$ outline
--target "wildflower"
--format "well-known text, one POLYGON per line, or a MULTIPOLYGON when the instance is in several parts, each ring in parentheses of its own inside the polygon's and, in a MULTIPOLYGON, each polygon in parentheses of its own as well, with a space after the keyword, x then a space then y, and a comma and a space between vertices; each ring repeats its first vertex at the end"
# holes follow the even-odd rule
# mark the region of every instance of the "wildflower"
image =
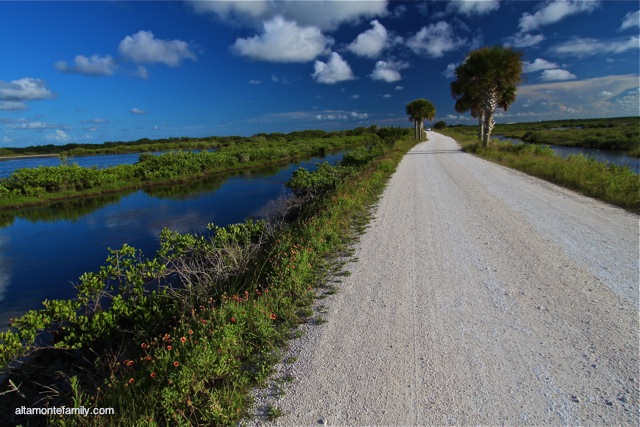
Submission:
POLYGON ((165 334, 163 338, 164 341, 166 341, 170 339, 170 335, 169 334, 165 334))
POLYGON ((275 313, 271 313, 270 316, 271 320, 275 320, 276 319, 276 315, 275 313))
POLYGON ((166 350, 170 350, 168 351, 172 350, 172 346, 170 345, 169 344, 166 348, 168 349, 166 350))
POLYGON ((186 336, 185 338, 184 336, 180 338, 180 341, 183 343, 185 343, 187 339, 186 340, 186 336))
POLYGON ((152 359, 152 357, 148 355, 143 358, 148 361, 151 361, 152 359))
POLYGON ((142 343, 141 346, 142 349, 146 349, 147 348, 147 344, 146 343, 142 343))
POLYGON ((153 372, 151 374, 150 372, 150 377, 152 378, 156 378, 156 374, 157 373, 153 372))
POLYGON ((206 320, 204 319, 199 320, 202 322, 200 323, 206 324, 206 320))
POLYGON ((188 333, 190 335, 194 334, 193 333, 193 330, 189 330, 188 333))
POLYGON ((135 378, 130 378, 128 381, 129 384, 133 384, 135 380, 133 379, 135 378))
POLYGON ((179 362, 178 361, 174 361, 173 363, 174 367, 178 367, 179 366, 179 362))
POLYGON ((231 317, 231 320, 230 318, 231 323, 235 323, 236 321, 235 317, 231 317))
POLYGON ((132 360, 128 360, 125 362, 126 366, 130 367, 134 365, 134 361, 132 360))

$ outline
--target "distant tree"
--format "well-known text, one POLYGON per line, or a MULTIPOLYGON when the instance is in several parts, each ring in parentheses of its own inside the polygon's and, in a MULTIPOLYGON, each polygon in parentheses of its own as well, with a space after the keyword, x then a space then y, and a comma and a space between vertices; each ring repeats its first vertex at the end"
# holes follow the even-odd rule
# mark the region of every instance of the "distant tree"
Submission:
POLYGON ((446 127, 446 123, 443 121, 439 121, 435 123, 433 127, 437 130, 445 129, 446 127))
POLYGON ((455 111, 462 112, 470 111, 473 117, 479 117, 481 137, 483 147, 488 144, 492 130, 495 124, 493 117, 496 108, 501 106, 506 112, 516 98, 517 86, 522 80, 523 65, 522 60, 522 52, 500 46, 486 47, 471 52, 460 66, 456 70, 456 80, 451 83, 451 94, 456 100, 455 111))
POLYGON ((414 135, 415 139, 421 138, 424 126, 424 119, 433 120, 436 112, 435 108, 431 102, 425 99, 416 99, 406 105, 406 112, 409 116, 409 120, 413 122, 414 126, 414 135))

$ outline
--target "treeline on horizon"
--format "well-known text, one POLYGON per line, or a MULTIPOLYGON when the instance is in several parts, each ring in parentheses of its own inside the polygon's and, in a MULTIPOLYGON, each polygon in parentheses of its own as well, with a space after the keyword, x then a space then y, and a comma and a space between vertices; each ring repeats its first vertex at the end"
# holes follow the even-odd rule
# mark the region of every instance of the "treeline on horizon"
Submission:
POLYGON ((358 136, 368 133, 376 133, 382 138, 392 137, 406 130, 402 128, 395 128, 391 127, 379 128, 375 125, 368 127, 359 127, 350 130, 336 131, 310 130, 295 131, 288 133, 275 132, 271 133, 258 133, 248 137, 235 135, 229 136, 189 137, 184 136, 155 139, 143 138, 133 141, 109 141, 99 144, 71 143, 60 145, 49 144, 24 147, 0 147, 0 157, 5 157, 31 155, 54 155, 65 154, 71 156, 102 154, 120 154, 125 153, 176 150, 196 150, 209 149, 232 145, 245 142, 288 142, 313 138, 331 138, 345 136, 358 136))
MULTIPOLYGON (((577 119, 519 123, 497 124, 493 131, 494 135, 520 139, 527 143, 586 148, 602 150, 623 151, 634 157, 640 157, 640 117, 619 117, 617 118, 589 119, 577 119)), ((477 126, 465 126, 465 127, 477 129, 477 126)))

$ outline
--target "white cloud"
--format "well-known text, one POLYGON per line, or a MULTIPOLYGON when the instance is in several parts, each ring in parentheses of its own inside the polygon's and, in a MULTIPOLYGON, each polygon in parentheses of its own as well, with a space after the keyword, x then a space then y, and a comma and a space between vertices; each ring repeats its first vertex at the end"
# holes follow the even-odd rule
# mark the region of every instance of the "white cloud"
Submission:
POLYGON ((426 55, 435 58, 441 57, 447 52, 452 51, 464 45, 467 41, 466 39, 455 37, 453 33, 453 28, 446 21, 442 21, 422 28, 418 33, 407 40, 408 47, 415 53, 421 55, 426 55))
POLYGON ((457 68, 460 65, 457 63, 451 63, 447 65, 447 67, 443 73, 444 77, 448 79, 453 79, 455 76, 455 72, 457 68))
POLYGON ((379 16, 387 16, 387 1, 373 0, 340 1, 328 0, 317 0, 315 1, 293 1, 273 2, 269 3, 280 13, 287 18, 294 20, 301 25, 310 25, 318 27, 325 30, 333 30, 343 23, 352 22, 357 22, 361 19, 370 19, 379 16))
POLYGON ((138 76, 139 77, 145 80, 147 80, 149 77, 148 71, 145 66, 139 65, 137 68, 136 72, 138 76))
POLYGON ((523 71, 526 73, 530 73, 539 71, 544 70, 554 69, 558 67, 558 65, 540 58, 536 58, 533 62, 524 62, 523 67, 523 71))
POLYGON ((351 96, 351 99, 356 100, 360 98, 360 95, 359 94, 355 94, 351 96))
POLYGON ((576 79, 575 75, 566 70, 558 69, 545 69, 539 78, 543 81, 564 81, 569 80, 576 79))
POLYGON ((370 75, 373 80, 379 80, 391 83, 402 79, 400 72, 400 70, 405 69, 409 67, 409 63, 402 61, 381 61, 376 62, 374 69, 370 75))
POLYGON ((390 98, 393 96, 390 94, 385 94, 381 97, 384 98, 390 98))
POLYGON ((143 115, 148 113, 146 112, 148 111, 137 108, 133 107, 130 111, 131 114, 143 115))
POLYGON ((312 76, 317 83, 332 84, 344 81, 351 80, 355 78, 351 69, 347 62, 343 60, 339 54, 335 52, 332 52, 327 63, 320 61, 316 61, 314 65, 314 72, 312 76))
POLYGON ((177 40, 166 40, 156 39, 154 35, 151 31, 140 31, 133 35, 125 37, 120 43, 118 49, 120 54, 132 60, 137 63, 162 63, 171 66, 178 66, 183 60, 187 59, 196 60, 196 55, 190 50, 188 42, 177 40))
POLYGON ((227 20, 234 16, 246 15, 250 17, 257 18, 261 16, 267 12, 269 8, 269 0, 245 0, 227 1, 215 0, 211 1, 199 0, 188 0, 188 3, 190 3, 195 11, 199 13, 214 13, 222 19, 227 20))
MULTIPOLYGON (((625 101, 630 95, 624 95, 634 90, 637 95, 639 84, 638 75, 613 75, 604 77, 581 80, 550 82, 518 86, 518 99, 512 108, 512 110, 522 103, 544 107, 545 114, 552 114, 556 112, 566 113, 570 111, 576 111, 583 117, 623 116, 633 111, 625 101), (602 97, 605 92, 611 95, 607 98, 616 100, 609 102, 602 97)), ((637 115, 638 106, 637 101, 634 107, 637 115)))
POLYGON ((25 110, 27 107, 25 103, 24 102, 12 101, 0 101, 0 110, 5 111, 14 111, 25 110))
POLYGON ((46 136, 47 139, 56 141, 61 142, 66 141, 70 139, 69 135, 67 134, 63 131, 59 129, 58 129, 52 134, 50 134, 46 136))
POLYGON ((500 7, 499 0, 454 0, 449 2, 447 7, 447 11, 452 12, 456 12, 467 16, 478 15, 483 15, 496 10, 500 7))
POLYGON ((507 47, 512 46, 518 48, 525 48, 530 47, 536 45, 540 43, 544 40, 544 36, 541 34, 534 35, 532 34, 526 34, 518 33, 513 36, 505 38, 505 44, 507 47))
POLYGON ((39 130, 52 129, 58 127, 57 125, 38 121, 33 122, 25 122, 8 124, 7 127, 11 129, 22 130, 39 130))
POLYGON ((400 86, 396 86, 395 89, 396 90, 403 90, 404 88, 405 87, 398 85, 400 86))
POLYGON ((556 45, 549 50, 553 53, 562 56, 572 56, 581 58, 601 54, 620 54, 632 50, 636 50, 640 48, 640 37, 636 36, 632 36, 627 39, 599 40, 588 38, 575 38, 567 42, 556 45))
POLYGON ((40 79, 26 77, 18 80, 14 80, 8 83, 0 80, 0 101, 4 102, 6 101, 22 103, 24 101, 40 100, 53 97, 53 93, 46 87, 46 83, 40 79))
POLYGON ((582 13, 588 13, 593 11, 599 6, 600 2, 595 0, 586 1, 582 0, 552 0, 547 2, 533 14, 525 13, 520 17, 519 26, 522 32, 528 32, 539 28, 543 26, 556 23, 571 15, 582 13))
POLYGON ((213 0, 209 1, 195 0, 188 0, 197 13, 214 13, 222 20, 226 22, 238 21, 242 23, 249 23, 255 25, 263 21, 270 20, 278 15, 287 20, 294 21, 302 26, 313 26, 325 30, 334 30, 343 23, 352 22, 358 22, 362 19, 368 19, 388 15, 386 0, 363 0, 341 1, 330 0, 296 1, 242 0, 235 1, 213 0))
POLYGON ((358 35, 356 39, 346 48, 357 55, 372 58, 378 57, 384 48, 387 42, 387 31, 385 27, 376 20, 371 22, 372 28, 358 35))
POLYGON ((115 72, 116 65, 114 60, 111 56, 107 55, 103 57, 96 55, 89 57, 81 55, 77 55, 74 60, 74 65, 70 65, 65 61, 59 61, 55 63, 55 66, 59 71, 67 73, 75 73, 98 76, 102 75, 107 76, 111 75, 115 72))
POLYGON ((315 115, 316 120, 344 120, 353 119, 360 120, 368 118, 370 116, 366 113, 349 112, 341 110, 326 110, 326 111, 319 113, 315 115))
POLYGON ((261 84, 261 81, 259 80, 254 79, 250 79, 248 83, 248 84, 253 85, 257 85, 261 84))
POLYGON ((324 36, 317 27, 300 27, 297 23, 285 20, 282 16, 277 16, 271 20, 264 23, 263 33, 249 38, 237 39, 231 49, 237 54, 258 60, 277 62, 305 62, 313 60, 319 55, 326 52, 328 45, 334 43, 332 39, 324 36))
POLYGON ((636 29, 637 30, 640 25, 640 11, 636 11, 634 12, 630 12, 626 14, 622 24, 620 28, 620 30, 632 29, 636 29))

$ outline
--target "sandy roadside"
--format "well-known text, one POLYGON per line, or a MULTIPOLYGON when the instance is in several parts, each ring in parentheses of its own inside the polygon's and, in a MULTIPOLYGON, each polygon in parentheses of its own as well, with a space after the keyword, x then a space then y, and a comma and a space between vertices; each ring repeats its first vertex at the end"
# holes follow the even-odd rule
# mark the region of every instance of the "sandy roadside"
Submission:
MULTIPOLYGON (((356 261, 348 266, 352 274, 344 280, 339 293, 322 301, 328 324, 306 328, 306 337, 293 341, 287 358, 296 362, 280 364, 274 383, 286 391, 282 397, 257 394, 256 408, 277 407, 283 412, 273 425, 448 425, 471 424, 494 425, 638 425, 638 216, 460 152, 455 141, 430 131, 430 141, 418 145, 406 155, 381 199, 371 226, 356 246, 356 261)), ((265 425, 265 419, 258 416, 248 424, 265 425)))

